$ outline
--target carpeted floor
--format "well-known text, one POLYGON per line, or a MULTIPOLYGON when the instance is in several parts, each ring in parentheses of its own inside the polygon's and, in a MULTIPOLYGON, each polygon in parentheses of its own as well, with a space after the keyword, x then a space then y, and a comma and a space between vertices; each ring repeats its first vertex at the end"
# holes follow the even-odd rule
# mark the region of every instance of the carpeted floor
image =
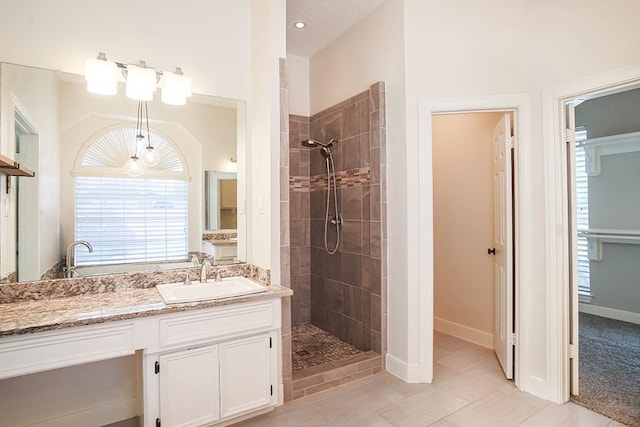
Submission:
POLYGON ((579 357, 579 396, 571 397, 574 402, 629 426, 640 427, 640 325, 617 321, 580 312, 579 324, 580 330, 579 357))

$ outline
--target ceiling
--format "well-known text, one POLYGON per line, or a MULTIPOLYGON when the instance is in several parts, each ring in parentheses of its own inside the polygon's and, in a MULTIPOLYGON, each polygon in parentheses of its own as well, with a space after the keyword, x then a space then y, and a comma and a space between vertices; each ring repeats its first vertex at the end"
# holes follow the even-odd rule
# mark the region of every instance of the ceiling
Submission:
POLYGON ((348 29, 357 23, 381 4, 384 0, 287 0, 287 53, 309 58, 331 42, 348 29), (302 30, 294 28, 293 23, 297 21, 303 21, 308 25, 302 30))

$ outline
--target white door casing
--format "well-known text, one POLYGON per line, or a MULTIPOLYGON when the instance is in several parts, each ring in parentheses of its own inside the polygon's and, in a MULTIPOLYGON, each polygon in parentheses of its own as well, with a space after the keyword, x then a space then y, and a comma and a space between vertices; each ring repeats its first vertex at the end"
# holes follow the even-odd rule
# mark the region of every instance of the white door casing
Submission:
POLYGON ((579 330, 578 272, 577 263, 577 220, 576 181, 575 142, 575 107, 572 102, 568 102, 565 109, 566 113, 567 168, 568 174, 567 178, 568 190, 568 199, 569 211, 568 215, 569 225, 569 273, 570 317, 569 322, 571 351, 569 351, 569 363, 571 371, 570 390, 571 394, 578 395, 579 383, 579 356, 578 358, 579 330))
POLYGON ((568 202, 566 148, 566 124, 565 103, 578 98, 584 99, 596 94, 604 94, 640 86, 640 63, 627 67, 584 78, 559 86, 543 90, 543 128, 544 188, 547 201, 545 205, 545 243, 546 287, 545 334, 547 342, 546 355, 546 387, 537 394, 557 403, 563 403, 569 400, 571 388, 571 367, 569 363, 569 345, 572 339, 569 331, 571 299, 569 293, 569 255, 568 202))
POLYGON ((420 99, 419 104, 419 132, 418 159, 414 173, 418 181, 419 209, 418 220, 409 224, 418 230, 418 257, 419 261, 416 277, 418 284, 415 288, 416 292, 409 292, 410 298, 415 298, 418 318, 416 335, 417 339, 418 361, 416 368, 408 364, 404 367, 388 353, 387 358, 387 370, 409 382, 431 382, 433 377, 433 230, 432 115, 442 113, 513 111, 514 129, 518 143, 514 148, 514 170, 513 183, 515 191, 514 204, 514 235, 515 295, 514 304, 516 333, 520 337, 515 344, 515 384, 519 389, 542 396, 545 385, 532 371, 532 358, 526 356, 531 347, 526 332, 535 330, 538 322, 534 317, 527 316, 529 307, 524 302, 532 299, 538 276, 542 276, 534 266, 533 234, 540 233, 534 227, 532 212, 534 204, 533 189, 538 183, 533 171, 532 162, 526 160, 532 156, 532 141, 530 137, 530 102, 527 94, 504 95, 460 98, 420 99))
POLYGON ((507 378, 513 379, 513 293, 512 214, 512 184, 511 133, 510 114, 506 112, 492 131, 493 157, 492 166, 494 197, 494 230, 493 249, 495 258, 494 263, 494 295, 495 299, 494 346, 494 350, 507 378))
MULTIPOLYGON (((38 162, 39 135, 23 134, 20 137, 20 163, 35 171, 36 177, 14 177, 18 185, 18 194, 17 231, 18 235, 17 248, 17 269, 19 281, 26 281, 41 280, 39 245, 40 241, 39 224, 39 213, 38 162)), ((12 179, 9 175, 6 179, 12 179)))

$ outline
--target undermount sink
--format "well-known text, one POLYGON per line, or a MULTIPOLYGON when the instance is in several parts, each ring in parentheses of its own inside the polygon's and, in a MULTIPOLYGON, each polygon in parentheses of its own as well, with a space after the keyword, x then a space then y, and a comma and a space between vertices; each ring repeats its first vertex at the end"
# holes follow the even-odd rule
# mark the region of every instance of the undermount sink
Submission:
POLYGON ((182 282, 157 285, 156 288, 166 304, 180 303, 201 301, 226 298, 257 293, 266 291, 267 287, 241 276, 224 278, 217 282, 212 279, 205 283, 195 281, 188 285, 182 282))

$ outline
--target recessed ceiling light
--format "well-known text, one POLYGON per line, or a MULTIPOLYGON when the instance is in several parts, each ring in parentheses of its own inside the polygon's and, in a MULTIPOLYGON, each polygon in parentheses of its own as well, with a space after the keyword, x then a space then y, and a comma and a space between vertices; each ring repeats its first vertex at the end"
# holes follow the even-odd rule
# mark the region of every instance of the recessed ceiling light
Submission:
POLYGON ((298 21, 293 23, 294 27, 298 29, 302 29, 306 27, 306 23, 302 21, 298 21))

